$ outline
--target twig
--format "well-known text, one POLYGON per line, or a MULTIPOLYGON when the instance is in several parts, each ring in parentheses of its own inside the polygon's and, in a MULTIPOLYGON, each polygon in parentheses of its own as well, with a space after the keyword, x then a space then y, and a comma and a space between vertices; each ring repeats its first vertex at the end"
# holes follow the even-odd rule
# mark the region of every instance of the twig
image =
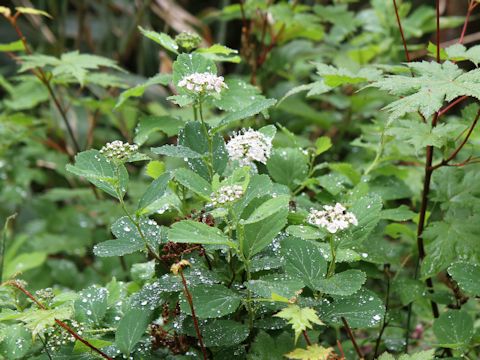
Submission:
MULTIPOLYGON (((114 360, 112 358, 83 338, 79 335, 68 325, 61 320, 55 319, 55 322, 77 340, 81 342, 92 350, 96 352, 104 358, 108 360, 114 360)), ((8 281, 1 285, 8 285, 16 288, 22 292, 36 304, 40 309, 45 310, 49 310, 40 302, 27 290, 16 281, 8 281)))
POLYGON ((462 31, 461 35, 458 41, 459 44, 463 44, 463 43, 468 25, 470 17, 473 11, 479 3, 475 1, 469 1, 469 3, 465 20, 462 31))
POLYGON ((310 339, 306 331, 307 330, 303 330, 303 335, 306 342, 308 346, 311 346, 312 344, 310 339))
POLYGON ((180 274, 182 281, 184 289, 185 296, 189 304, 192 315, 193 320, 195 329, 197 336, 202 352, 204 360, 207 360, 208 358, 205 346, 204 347, 203 339, 201 334, 197 317, 195 311, 191 294, 188 289, 187 283, 183 273, 183 269, 180 268, 178 272, 180 274))
POLYGON ((364 356, 361 350, 356 341, 352 331, 345 317, 341 317, 341 319, 344 325, 346 331, 353 345, 356 352, 360 359, 364 359, 364 356))
POLYGON ((469 96, 461 96, 454 101, 449 104, 439 111, 439 117, 440 117, 446 113, 455 106, 460 103, 469 98, 467 97, 469 96))
POLYGON ((405 54, 408 63, 409 61, 410 63, 410 55, 408 49, 407 44, 402 25, 401 20, 399 14, 398 7, 396 1, 397 0, 393 0, 394 7, 397 21, 397 25, 398 25, 402 40, 405 54))

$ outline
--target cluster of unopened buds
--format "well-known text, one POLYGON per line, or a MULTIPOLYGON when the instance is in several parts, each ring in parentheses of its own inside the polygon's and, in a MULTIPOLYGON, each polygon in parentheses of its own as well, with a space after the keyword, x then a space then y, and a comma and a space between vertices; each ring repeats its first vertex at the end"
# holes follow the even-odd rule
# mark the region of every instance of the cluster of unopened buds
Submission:
POLYGON ((250 165, 255 161, 265 164, 270 156, 272 147, 271 139, 270 139, 260 132, 252 129, 244 129, 233 135, 226 145, 229 157, 233 161, 238 161, 241 166, 246 166, 250 165))
POLYGON ((208 72, 202 73, 194 73, 184 77, 178 82, 178 86, 199 94, 208 94, 215 93, 219 94, 224 89, 229 87, 224 83, 224 78, 208 72))
POLYGON ((341 203, 336 203, 334 206, 328 205, 323 206, 323 210, 311 209, 306 221, 313 225, 324 228, 331 233, 335 233, 340 230, 344 230, 351 226, 351 225, 356 226, 358 225, 358 221, 356 217, 353 213, 347 211, 345 207, 341 203))
POLYGON ((181 32, 175 37, 175 41, 178 47, 179 47, 187 52, 189 52, 193 50, 198 47, 201 43, 202 42, 202 38, 197 34, 192 33, 188 32, 181 32))
POLYGON ((215 192, 211 194, 212 204, 214 206, 221 205, 233 202, 242 197, 244 193, 242 186, 238 185, 228 185, 222 187, 215 192))
POLYGON ((124 143, 121 141, 117 140, 110 143, 108 143, 103 147, 101 148, 100 153, 105 156, 108 160, 117 161, 121 161, 119 162, 125 161, 131 156, 138 151, 138 146, 135 144, 124 143))
MULTIPOLYGON (((48 339, 48 346, 50 351, 57 351, 61 347, 69 343, 73 343, 76 341, 75 337, 70 334, 64 330, 57 327, 51 327, 46 330, 46 335, 48 339)), ((69 322, 69 326, 75 331, 75 333, 81 336, 85 330, 85 326, 74 320, 69 322)))

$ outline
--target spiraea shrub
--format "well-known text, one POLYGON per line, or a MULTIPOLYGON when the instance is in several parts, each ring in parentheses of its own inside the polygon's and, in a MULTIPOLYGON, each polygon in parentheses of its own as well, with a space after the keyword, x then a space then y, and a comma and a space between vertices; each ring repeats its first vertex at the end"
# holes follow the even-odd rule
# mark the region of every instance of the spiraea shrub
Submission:
POLYGON ((466 16, 447 16, 442 1, 424 3, 391 0, 307 1, 243 0, 207 5, 165 1, 176 14, 167 17, 161 1, 103 7, 98 4, 78 4, 77 49, 85 41, 93 53, 35 44, 23 30, 31 20, 48 37, 63 34, 59 25, 70 9, 68 5, 52 19, 49 11, 60 8, 40 2, 45 10, 0 6, 1 22, 15 37, 0 44, 7 65, 0 81, 3 97, 0 101, 0 216, 5 223, 0 242, 0 359, 272 359, 331 360, 336 359, 429 360, 437 358, 472 359, 479 358, 480 234, 480 138, 476 128, 480 115, 480 48, 470 34, 479 1, 462 1, 466 16), (115 52, 85 21, 85 16, 131 28, 115 52), (198 32, 181 32, 178 24, 189 11, 199 12, 198 32), (165 32, 156 32, 148 19, 161 15, 165 32), (143 71, 161 58, 153 76, 140 80, 143 71), (137 68, 125 59, 137 59, 137 68))

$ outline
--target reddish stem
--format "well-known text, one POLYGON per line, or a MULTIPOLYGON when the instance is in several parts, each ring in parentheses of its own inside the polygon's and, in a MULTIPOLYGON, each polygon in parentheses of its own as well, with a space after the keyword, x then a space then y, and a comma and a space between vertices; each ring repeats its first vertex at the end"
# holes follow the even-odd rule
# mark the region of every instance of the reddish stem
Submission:
MULTIPOLYGON (((56 323, 65 330, 77 340, 81 342, 92 350, 96 352, 104 358, 108 360, 114 360, 102 351, 80 336, 68 325, 61 320, 55 319, 56 323)), ((43 310, 47 310, 47 308, 40 302, 27 290, 16 281, 7 281, 4 285, 12 286, 16 288, 22 292, 36 304, 39 308, 43 310)))
POLYGON ((473 11, 479 3, 478 3, 475 1, 470 1, 467 12, 461 35, 458 42, 459 44, 463 44, 464 38, 466 34, 467 29, 470 18, 471 15, 473 11))
POLYGON ((308 346, 311 346, 312 344, 310 339, 305 329, 303 332, 303 334, 304 338, 308 346))
POLYGON ((179 273, 181 277, 184 289, 185 296, 189 304, 192 315, 194 326, 197 336, 202 352, 204 360, 207 360, 208 358, 205 346, 204 347, 203 339, 201 334, 197 317, 195 311, 193 303, 193 299, 190 292, 189 292, 186 280, 184 276, 183 271, 182 269, 179 269, 179 273))
POLYGON ((454 101, 449 104, 439 111, 439 117, 441 117, 443 115, 456 105, 462 102, 467 99, 468 99, 468 96, 461 96, 454 101))
POLYGON ((436 0, 436 38, 437 44, 436 55, 436 59, 439 64, 441 59, 440 56, 440 49, 441 45, 440 34, 440 0, 436 0))
POLYGON ((364 359, 364 356, 361 350, 356 341, 352 331, 345 317, 341 317, 341 319, 344 325, 346 331, 352 343, 357 354, 360 359, 364 359))
POLYGON ((411 61, 410 56, 408 49, 406 40, 400 18, 398 8, 396 1, 397 0, 393 0, 394 7, 397 21, 397 25, 398 25, 402 40, 407 62, 409 62, 411 61))

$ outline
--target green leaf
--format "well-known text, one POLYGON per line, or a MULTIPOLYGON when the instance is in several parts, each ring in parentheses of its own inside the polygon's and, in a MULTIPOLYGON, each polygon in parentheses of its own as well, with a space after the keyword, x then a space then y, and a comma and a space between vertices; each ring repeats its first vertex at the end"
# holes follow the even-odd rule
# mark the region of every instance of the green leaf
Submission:
POLYGON ((215 129, 217 132, 220 128, 230 124, 233 122, 241 120, 252 117, 262 112, 265 114, 265 111, 269 108, 275 105, 277 101, 274 99, 259 99, 253 101, 246 107, 236 111, 230 113, 221 120, 216 127, 215 129))
POLYGON ((474 334, 474 325, 473 320, 469 314, 461 310, 451 310, 444 313, 434 321, 433 328, 434 333, 441 347, 464 349, 466 345, 470 342, 474 334))
POLYGON ((289 299, 297 295, 297 292, 303 288, 303 284, 296 279, 283 277, 276 275, 272 276, 268 275, 256 280, 252 280, 246 283, 246 287, 259 297, 268 299, 272 299, 279 296, 284 298, 289 299))
POLYGON ((278 336, 275 337, 271 336, 265 331, 261 330, 255 338, 250 351, 251 356, 248 360, 262 360, 281 359, 285 353, 291 350, 294 346, 293 339, 288 333, 284 332, 278 336))
POLYGON ((286 263, 285 270, 286 274, 302 281, 306 285, 312 289, 315 289, 317 282, 324 278, 327 270, 327 263, 322 252, 318 246, 312 242, 295 238, 287 238, 281 242, 281 252, 285 259, 286 263))
POLYGON ((326 136, 324 136, 317 138, 317 140, 315 142, 315 152, 317 156, 325 152, 331 148, 332 146, 331 138, 326 136))
POLYGON ((248 337, 249 333, 248 325, 230 320, 217 319, 209 322, 205 325, 200 327, 204 343, 206 347, 213 347, 230 346, 238 344, 244 341, 248 337))
POLYGON ((322 229, 307 225, 291 225, 286 228, 287 233, 293 236, 306 240, 312 240, 323 239, 328 234, 322 229))
POLYGON ((160 200, 165 194, 169 183, 172 177, 172 173, 168 172, 161 175, 152 182, 147 189, 143 195, 139 202, 138 207, 137 214, 148 213, 148 208, 152 206, 156 202, 160 200))
POLYGON ((23 273, 31 269, 35 269, 43 264, 47 258, 48 253, 37 251, 39 252, 23 253, 10 260, 7 260, 5 266, 3 277, 5 279, 7 279, 14 275, 18 273, 23 273))
POLYGON ((147 88, 153 85, 158 85, 158 84, 166 86, 170 83, 172 78, 170 74, 166 74, 160 73, 150 78, 144 83, 131 88, 121 93, 117 102, 114 108, 118 108, 124 104, 126 100, 132 97, 140 97, 143 95, 147 88))
POLYGON ((412 211, 405 205, 401 205, 400 207, 394 209, 390 209, 382 210, 380 214, 381 218, 384 219, 396 221, 405 221, 413 219, 416 215, 416 213, 412 211))
POLYGON ((448 267, 448 272, 457 283, 462 291, 464 291, 468 294, 474 296, 480 296, 480 265, 473 263, 461 262, 457 262, 448 267))
POLYGON ((15 10, 20 13, 23 14, 27 14, 44 16, 50 18, 52 18, 52 16, 46 12, 45 11, 32 8, 24 7, 16 7, 15 10))
POLYGON ((259 207, 255 209, 251 215, 242 223, 245 224, 250 224, 258 222, 263 220, 277 212, 281 209, 288 209, 290 197, 288 196, 281 195, 268 200, 260 205, 259 207))
POLYGON ((274 149, 270 157, 267 162, 267 168, 272 178, 278 183, 286 185, 293 190, 306 179, 309 169, 309 161, 308 156, 303 153, 299 148, 283 148, 281 149, 274 149))
POLYGON ((24 51, 25 49, 24 44, 21 39, 17 41, 11 42, 7 44, 0 44, 0 52, 7 52, 24 51))
POLYGON ((168 136, 172 136, 177 135, 180 130, 185 124, 181 119, 170 116, 145 116, 140 119, 138 124, 135 130, 135 135, 134 142, 139 145, 144 144, 148 139, 150 135, 154 133, 159 131, 163 132, 168 136))
POLYGON ((70 319, 73 312, 71 306, 61 306, 53 309, 44 310, 35 308, 30 308, 22 313, 19 319, 26 324, 26 328, 30 330, 34 336, 40 333, 46 329, 51 327, 56 324, 55 319, 62 320, 70 319))
POLYGON ((5 328, 0 331, 0 354, 6 359, 11 359, 11 360, 24 358, 29 351, 32 345, 32 338, 30 332, 27 331, 25 327, 19 324, 13 324, 5 328))
POLYGON ((390 113, 390 120, 395 120, 403 116, 408 113, 420 112, 425 118, 429 118, 442 107, 445 101, 449 102, 460 96, 468 96, 480 99, 480 87, 479 83, 480 75, 480 69, 476 69, 468 72, 463 71, 455 64, 449 61, 439 64, 435 62, 411 62, 406 65, 416 76, 398 75, 391 75, 370 85, 386 91, 393 95, 401 96, 402 98, 390 104, 384 108, 390 113))
POLYGON ((206 200, 210 200, 210 196, 212 192, 212 188, 210 184, 203 178, 192 171, 184 168, 178 168, 174 174, 175 180, 179 183, 192 191, 206 200))
POLYGON ((233 248, 237 247, 236 243, 232 241, 218 229, 196 221, 190 220, 183 220, 172 225, 172 226, 168 233, 168 240, 177 243, 192 243, 218 245, 226 245, 233 248))
POLYGON ((68 164, 66 167, 67 171, 85 178, 100 189, 112 196, 118 198, 119 194, 122 198, 125 193, 128 181, 128 173, 123 165, 118 167, 118 174, 117 171, 116 165, 109 161, 101 154, 96 150, 88 150, 75 155, 75 165, 68 164))
MULTIPOLYGON (((272 212, 270 208, 268 217, 262 217, 257 210, 255 212, 261 220, 254 222, 250 222, 243 224, 239 224, 238 229, 242 234, 240 238, 240 245, 243 255, 248 259, 255 255, 269 245, 272 241, 284 227, 287 221, 288 211, 288 200, 285 196, 282 201, 285 203, 274 212, 272 212)), ((269 199, 270 203, 263 203, 260 207, 265 206, 265 208, 269 208, 272 203, 269 199)))
POLYGON ((199 48, 194 52, 200 54, 208 59, 213 60, 213 61, 238 63, 241 61, 241 57, 238 55, 238 51, 219 44, 215 44, 207 48, 199 48))
POLYGON ((342 325, 341 317, 345 317, 349 324, 353 328, 369 328, 378 326, 381 322, 385 313, 385 308, 382 302, 375 293, 365 289, 361 289, 353 295, 344 297, 334 297, 333 302, 324 300, 319 307, 320 317, 327 322, 337 325, 342 325))
POLYGON ((93 286, 83 290, 79 294, 79 298, 74 302, 75 318, 81 322, 99 326, 106 313, 107 309, 108 291, 104 288, 93 286))
POLYGON ((158 33, 154 31, 148 30, 145 29, 140 26, 138 28, 142 34, 143 35, 159 44, 164 48, 176 54, 178 54, 178 46, 174 39, 171 38, 168 34, 164 33, 158 33))
POLYGON ((221 92, 221 96, 218 98, 212 98, 211 100, 214 106, 224 111, 232 112, 241 111, 249 107, 253 100, 254 101, 265 99, 265 97, 260 94, 260 90, 256 87, 238 78, 230 78, 224 81, 228 87, 221 92))
POLYGON ((145 333, 149 321, 150 315, 148 311, 132 308, 125 315, 120 321, 115 336, 115 344, 123 354, 129 356, 134 349, 135 346, 145 333))
MULTIPOLYGON (((434 358, 435 349, 424 351, 423 351, 415 353, 411 355, 406 354, 402 355, 397 359, 400 360, 434 360, 435 356, 434 358)), ((394 356, 387 353, 383 353, 379 358, 379 360, 395 360, 394 356)))
MULTIPOLYGON (((199 319, 216 318, 224 316, 235 312, 240 305, 242 299, 238 294, 226 287, 218 284, 219 285, 198 285, 190 289, 196 314, 199 319)), ((183 312, 191 315, 190 306, 183 295, 180 300, 180 307, 183 312)))
POLYGON ((324 325, 322 321, 319 318, 315 310, 307 307, 301 308, 297 305, 291 304, 273 316, 282 318, 286 320, 292 327, 295 333, 295 342, 297 342, 298 338, 302 332, 308 329, 312 329, 314 324, 320 325, 324 325))
POLYGON ((158 155, 162 155, 166 156, 184 158, 200 158, 204 157, 204 154, 200 154, 194 151, 187 147, 180 145, 174 146, 176 145, 164 145, 160 147, 151 148, 152 152, 158 155))
POLYGON ((307 346, 307 349, 298 348, 291 352, 285 355, 288 359, 311 360, 315 359, 316 360, 329 360, 334 350, 330 347, 326 348, 317 344, 307 346))
POLYGON ((366 280, 366 275, 363 271, 351 269, 336 274, 329 278, 319 280, 315 282, 313 289, 320 291, 320 292, 332 295, 347 296, 352 295, 361 289, 366 280))

